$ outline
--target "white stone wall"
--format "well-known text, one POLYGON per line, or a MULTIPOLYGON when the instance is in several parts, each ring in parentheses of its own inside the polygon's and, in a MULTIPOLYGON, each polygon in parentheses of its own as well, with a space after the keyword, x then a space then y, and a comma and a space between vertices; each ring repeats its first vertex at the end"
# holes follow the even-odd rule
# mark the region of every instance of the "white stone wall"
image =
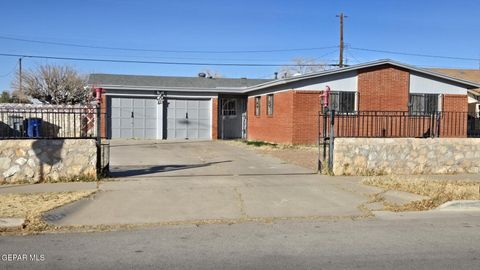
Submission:
POLYGON ((64 179, 67 180, 77 177, 84 177, 95 178, 96 174, 97 152, 95 139, 72 139, 68 140, 62 139, 40 140, 0 140, 0 182, 7 183, 29 182, 34 183, 42 181, 56 181, 64 179))
POLYGON ((432 139, 400 138, 335 138, 333 174, 338 175, 370 175, 393 174, 435 174, 458 173, 480 173, 480 138, 436 138, 432 139))

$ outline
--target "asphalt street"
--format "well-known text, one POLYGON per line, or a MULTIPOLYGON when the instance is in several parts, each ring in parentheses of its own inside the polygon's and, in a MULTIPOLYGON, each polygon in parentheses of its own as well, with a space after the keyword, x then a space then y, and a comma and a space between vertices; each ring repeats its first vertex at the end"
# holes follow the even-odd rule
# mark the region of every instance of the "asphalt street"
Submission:
POLYGON ((351 221, 287 221, 271 223, 251 223, 227 225, 210 225, 166 226, 146 229, 90 233, 63 233, 23 236, 0 236, 1 257, 0 268, 5 269, 480 269, 480 210, 470 212, 446 212, 403 214, 379 214, 375 219, 351 221), (26 261, 8 261, 12 254, 34 256, 38 261, 31 261, 29 256, 26 261))

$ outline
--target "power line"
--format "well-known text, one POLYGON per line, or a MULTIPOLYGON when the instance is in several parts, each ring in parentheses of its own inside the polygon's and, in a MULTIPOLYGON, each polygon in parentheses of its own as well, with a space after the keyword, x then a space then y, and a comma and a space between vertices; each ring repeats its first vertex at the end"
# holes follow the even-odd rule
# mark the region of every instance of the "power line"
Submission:
POLYGON ((97 49, 111 50, 132 51, 154 52, 173 53, 195 53, 199 54, 201 53, 222 54, 245 53, 268 53, 281 52, 304 51, 310 51, 328 49, 338 47, 336 46, 315 47, 305 48, 298 48, 282 49, 260 50, 199 50, 178 50, 156 49, 131 48, 119 47, 98 46, 94 45, 75 44, 75 43, 58 42, 44 41, 31 39, 17 38, 5 36, 0 36, 0 39, 16 41, 44 44, 62 46, 75 47, 97 49))
POLYGON ((372 49, 353 47, 348 47, 353 50, 365 51, 383 53, 400 55, 415 56, 421 57, 438 58, 447 59, 458 60, 479 61, 480 61, 480 58, 475 58, 459 57, 449 56, 433 55, 425 54, 413 53, 403 52, 384 50, 372 49))
MULTIPOLYGON (((244 63, 216 63, 194 62, 176 62, 154 61, 127 60, 117 59, 108 59, 88 58, 66 57, 53 56, 37 55, 15 54, 4 53, 0 53, 0 56, 14 57, 33 58, 45 59, 62 60, 78 61, 101 62, 121 63, 144 64, 149 64, 172 65, 177 65, 200 66, 233 66, 256 67, 270 67, 293 66, 298 66, 295 64, 280 64, 250 63, 252 64, 244 63)), ((325 66, 325 64, 306 64, 303 66, 325 66)), ((337 66, 339 65, 333 64, 328 64, 328 66, 337 66)))

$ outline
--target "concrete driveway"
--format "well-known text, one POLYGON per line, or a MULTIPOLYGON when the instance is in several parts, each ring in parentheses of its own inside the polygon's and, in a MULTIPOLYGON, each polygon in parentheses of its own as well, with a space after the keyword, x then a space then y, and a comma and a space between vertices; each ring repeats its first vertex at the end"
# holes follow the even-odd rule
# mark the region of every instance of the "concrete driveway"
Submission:
POLYGON ((254 151, 223 142, 205 141, 163 142, 153 141, 113 141, 111 149, 111 167, 115 180, 100 183, 99 192, 92 197, 51 211, 44 217, 52 223, 59 225, 139 224, 149 223, 192 222, 218 220, 227 222, 264 220, 292 218, 329 218, 361 216, 366 214, 358 207, 368 200, 364 192, 351 192, 352 188, 360 185, 357 178, 335 178, 313 174, 307 169, 292 165, 272 157, 260 155, 254 151))
POLYGON ((245 175, 274 175, 297 174, 311 174, 310 170, 289 164, 280 160, 267 156, 262 156, 252 151, 222 141, 178 141, 174 142, 166 141, 111 140, 110 153, 111 158, 110 167, 113 176, 120 178, 126 177, 130 178, 149 178, 163 176, 222 176, 245 175))

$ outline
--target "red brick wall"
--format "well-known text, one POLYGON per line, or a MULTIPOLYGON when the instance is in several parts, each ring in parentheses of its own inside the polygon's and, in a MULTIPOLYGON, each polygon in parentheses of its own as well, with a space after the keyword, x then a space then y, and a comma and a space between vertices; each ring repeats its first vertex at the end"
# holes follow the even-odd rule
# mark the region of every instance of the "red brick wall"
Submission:
POLYGON ((218 139, 218 98, 212 98, 212 135, 212 139, 218 139))
POLYGON ((293 114, 292 116, 293 98, 293 94, 292 90, 287 92, 274 93, 274 111, 272 116, 267 115, 266 97, 265 95, 261 96, 261 112, 259 116, 255 116, 255 96, 250 96, 248 99, 247 109, 248 119, 248 125, 247 132, 248 140, 258 140, 270 142, 283 143, 291 144, 292 140, 293 114))
POLYGON ((443 102, 442 107, 444 112, 440 120, 440 137, 466 137, 467 135, 468 99, 467 95, 451 94, 445 94, 443 97, 443 102))
POLYGON ((101 97, 100 112, 101 113, 100 118, 101 131, 100 134, 102 138, 106 138, 107 134, 106 120, 107 112, 107 96, 103 93, 101 97))
POLYGON ((446 112, 468 112, 468 99, 467 95, 453 94, 445 94, 443 97, 443 111, 446 112))
POLYGON ((408 111, 409 87, 409 72, 396 67, 395 67, 385 65, 358 71, 358 107, 359 111, 408 111))
POLYGON ((318 113, 320 109, 320 91, 294 91, 293 98, 293 133, 292 144, 315 144, 318 139, 318 113))
MULTIPOLYGON (((248 139, 291 144, 315 144, 318 139, 318 112, 320 108, 320 91, 296 91, 293 90, 274 94, 274 116, 266 116, 266 96, 262 96, 261 103, 261 116, 255 116, 255 96, 248 98, 248 139)), ((409 90, 409 72, 399 68, 387 65, 358 71, 358 111, 392 111, 408 112, 409 90)), ((426 134, 431 123, 431 117, 399 117, 391 123, 384 117, 367 118, 363 121, 354 116, 337 116, 336 128, 346 131, 345 136, 357 136, 354 134, 363 134, 363 136, 407 136, 420 137, 426 134)), ((441 137, 466 137, 466 121, 468 106, 466 95, 445 95, 443 101, 443 111, 460 112, 455 114, 443 114, 440 125, 441 137)))

